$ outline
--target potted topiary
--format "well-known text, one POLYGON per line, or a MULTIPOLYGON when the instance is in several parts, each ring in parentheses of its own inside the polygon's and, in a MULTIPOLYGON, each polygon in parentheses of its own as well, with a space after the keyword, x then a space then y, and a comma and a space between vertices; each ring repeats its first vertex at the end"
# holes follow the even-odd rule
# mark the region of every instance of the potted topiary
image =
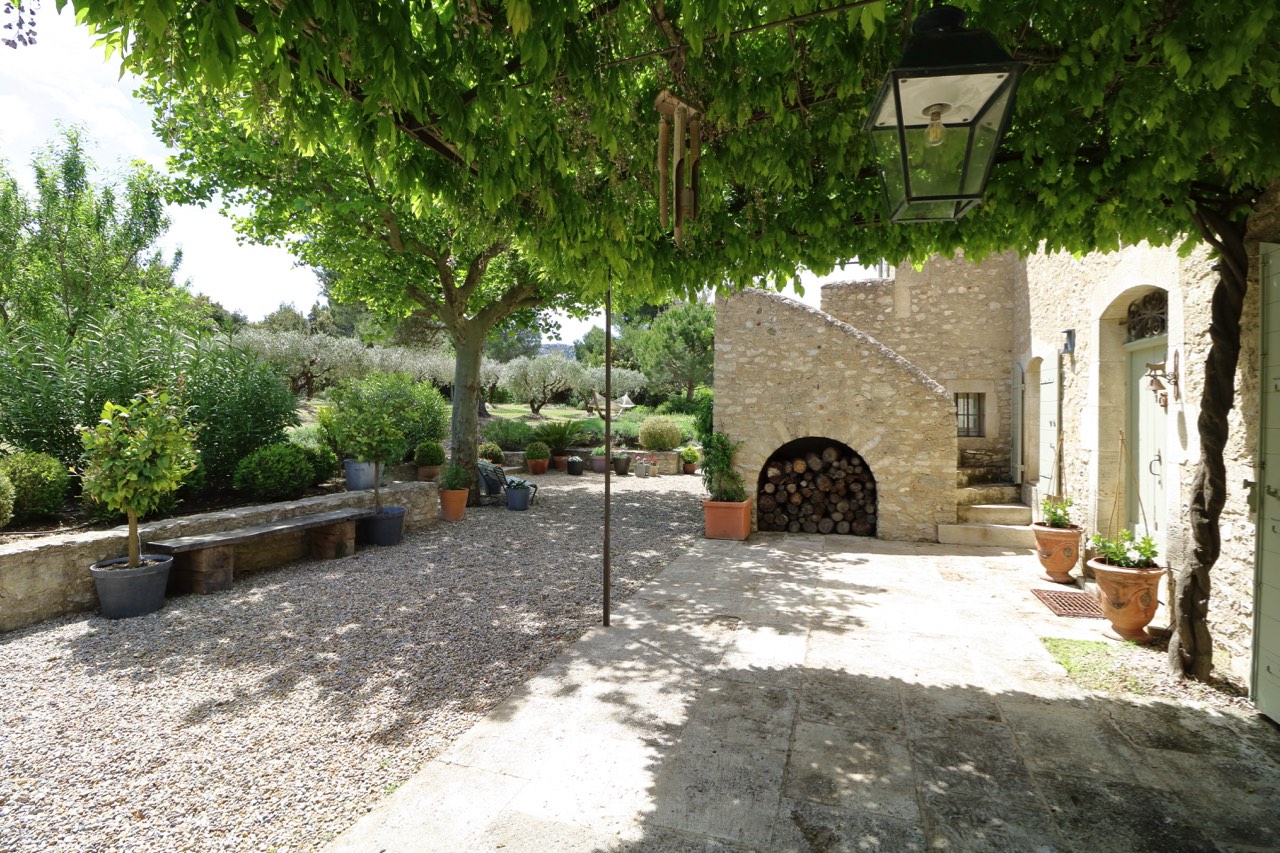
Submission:
POLYGON ((1046 572, 1045 579, 1056 583, 1071 584, 1075 582, 1070 573, 1079 561, 1079 547, 1083 529, 1071 523, 1069 512, 1073 502, 1071 498, 1058 499, 1046 496, 1041 502, 1042 522, 1033 522, 1030 526, 1036 541, 1036 554, 1046 572))
POLYGON ((196 468, 195 431, 183 423, 183 412, 164 392, 151 390, 136 395, 127 406, 106 402, 97 426, 81 428, 81 437, 86 463, 82 472, 82 489, 88 498, 114 512, 124 512, 128 522, 128 556, 97 563, 90 568, 104 617, 114 619, 145 615, 162 607, 173 556, 141 554, 137 522, 181 486, 183 477, 196 468))
POLYGON ((531 491, 527 483, 518 479, 510 479, 505 486, 507 506, 508 510, 523 511, 529 508, 531 495, 531 491))
POLYGON ((442 518, 447 521, 459 521, 463 519, 468 499, 472 477, 470 469, 460 464, 450 464, 443 469, 439 481, 439 492, 442 518))
POLYGON ((551 453, 549 446, 544 441, 536 440, 526 446, 525 453, 525 462, 530 474, 545 474, 547 470, 551 453))
POLYGON ((742 442, 735 442, 722 433, 714 433, 704 440, 702 450, 703 460, 702 471, 704 483, 710 497, 704 504, 705 537, 710 538, 744 540, 751 534, 751 501, 746 497, 742 476, 733 465, 733 457, 742 442))
POLYGON ((405 413, 411 411, 414 403, 410 386, 394 375, 374 373, 366 377, 344 383, 333 391, 332 396, 335 404, 331 414, 331 425, 340 446, 359 461, 374 463, 374 502, 375 516, 358 521, 358 537, 367 543, 384 546, 397 544, 401 541, 406 510, 401 506, 382 507, 380 487, 384 465, 389 461, 402 459, 407 451, 405 413))
POLYGON ((574 455, 568 457, 566 461, 566 471, 568 475, 575 476, 579 476, 583 474, 584 470, 584 462, 580 456, 574 455))
POLYGON ((678 452, 683 468, 683 474, 695 474, 699 457, 699 452, 697 448, 692 446, 685 446, 680 448, 678 452))
POLYGON ((443 446, 440 441, 429 441, 419 444, 414 453, 414 461, 417 468, 418 482, 434 482, 439 475, 441 467, 445 462, 446 458, 443 446))
POLYGON ((607 467, 609 462, 606 449, 604 445, 600 445, 592 449, 591 456, 592 467, 594 473, 605 473, 607 467))
POLYGON ((1096 533, 1091 540, 1096 556, 1087 563, 1097 579, 1099 602, 1104 615, 1111 623, 1113 633, 1107 632, 1109 637, 1140 643, 1150 643, 1154 638, 1145 630, 1159 606, 1158 595, 1159 583, 1167 571, 1156 564, 1157 548, 1150 535, 1136 540, 1132 531, 1125 529, 1112 540, 1096 533))

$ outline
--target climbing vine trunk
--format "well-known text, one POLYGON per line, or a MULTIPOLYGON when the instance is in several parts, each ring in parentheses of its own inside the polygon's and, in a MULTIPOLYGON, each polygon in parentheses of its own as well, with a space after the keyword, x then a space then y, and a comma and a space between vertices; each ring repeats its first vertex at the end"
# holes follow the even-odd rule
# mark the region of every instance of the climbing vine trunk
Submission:
POLYGON ((1210 327, 1210 347, 1205 360, 1205 378, 1197 426, 1200 442, 1200 459, 1191 489, 1190 521, 1193 540, 1193 559, 1176 570, 1174 577, 1173 632, 1169 648, 1170 667, 1175 671, 1203 681, 1209 677, 1213 663, 1212 640, 1208 625, 1210 573, 1221 553, 1220 518, 1227 494, 1224 452, 1229 432, 1228 415, 1234 403, 1236 373, 1241 345, 1241 320, 1248 275, 1243 224, 1207 208, 1197 207, 1192 214, 1201 235, 1218 251, 1220 276, 1212 297, 1210 327))
POLYGON ((453 462, 467 467, 472 473, 469 504, 474 505, 478 498, 478 482, 475 476, 477 452, 478 409, 481 398, 481 363, 486 330, 475 323, 468 323, 463 330, 454 332, 453 337, 456 352, 452 407, 451 429, 453 445, 453 462))

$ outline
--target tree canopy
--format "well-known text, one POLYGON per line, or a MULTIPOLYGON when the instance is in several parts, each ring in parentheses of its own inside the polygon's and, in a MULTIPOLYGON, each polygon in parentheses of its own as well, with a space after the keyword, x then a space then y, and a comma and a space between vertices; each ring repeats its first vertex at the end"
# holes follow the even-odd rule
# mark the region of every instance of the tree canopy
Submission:
POLYGON ((1015 0, 963 2, 971 25, 988 29, 1028 67, 1009 134, 984 207, 957 224, 902 228, 883 222, 878 184, 861 127, 883 74, 898 58, 916 3, 863 0, 838 5, 796 0, 765 6, 744 0, 685 4, 412 2, 216 2, 182 9, 160 0, 85 0, 76 11, 134 71, 188 91, 232 93, 241 109, 292 151, 342 150, 409 198, 445 197, 459 208, 510 222, 521 248, 555 270, 600 286, 612 275, 637 293, 692 292, 704 282, 744 284, 760 276, 791 276, 799 264, 821 272, 853 257, 900 259, 963 247, 970 256, 1004 248, 1085 250, 1145 238, 1164 243, 1187 231, 1189 203, 1232 211, 1280 174, 1280 150, 1267 139, 1280 122, 1280 46, 1269 36, 1279 13, 1273 0, 1210 1, 1107 0, 1086 4, 1015 0), (700 212, 680 250, 659 225, 655 199, 656 95, 665 89, 692 105, 703 117, 700 212))

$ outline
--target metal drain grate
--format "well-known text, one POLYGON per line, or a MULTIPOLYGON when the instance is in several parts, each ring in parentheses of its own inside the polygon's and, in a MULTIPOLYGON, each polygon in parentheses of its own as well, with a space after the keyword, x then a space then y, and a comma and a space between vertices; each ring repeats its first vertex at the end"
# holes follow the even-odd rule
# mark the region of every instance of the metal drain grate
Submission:
POLYGON ((1105 618, 1095 598, 1087 593, 1077 591, 1032 589, 1033 594, 1052 610, 1055 615, 1072 617, 1093 618, 1105 618))

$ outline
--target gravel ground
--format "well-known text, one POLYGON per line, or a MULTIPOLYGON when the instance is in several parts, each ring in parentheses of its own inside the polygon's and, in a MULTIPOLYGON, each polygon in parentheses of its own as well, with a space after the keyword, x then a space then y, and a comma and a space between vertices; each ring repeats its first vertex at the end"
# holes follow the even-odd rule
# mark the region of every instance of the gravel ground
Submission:
MULTIPOLYGON (((86 615, 62 618, 0 637, 0 851, 121 851, 306 850, 318 848, 342 831, 600 619, 602 477, 551 475, 537 478, 544 485, 531 512, 516 513, 501 507, 469 508, 463 521, 409 537, 396 548, 370 549, 339 561, 303 561, 240 578, 229 593, 175 599, 155 615, 113 622, 86 615)), ((614 479, 614 600, 624 599, 700 537, 702 485, 699 476, 614 479)))

